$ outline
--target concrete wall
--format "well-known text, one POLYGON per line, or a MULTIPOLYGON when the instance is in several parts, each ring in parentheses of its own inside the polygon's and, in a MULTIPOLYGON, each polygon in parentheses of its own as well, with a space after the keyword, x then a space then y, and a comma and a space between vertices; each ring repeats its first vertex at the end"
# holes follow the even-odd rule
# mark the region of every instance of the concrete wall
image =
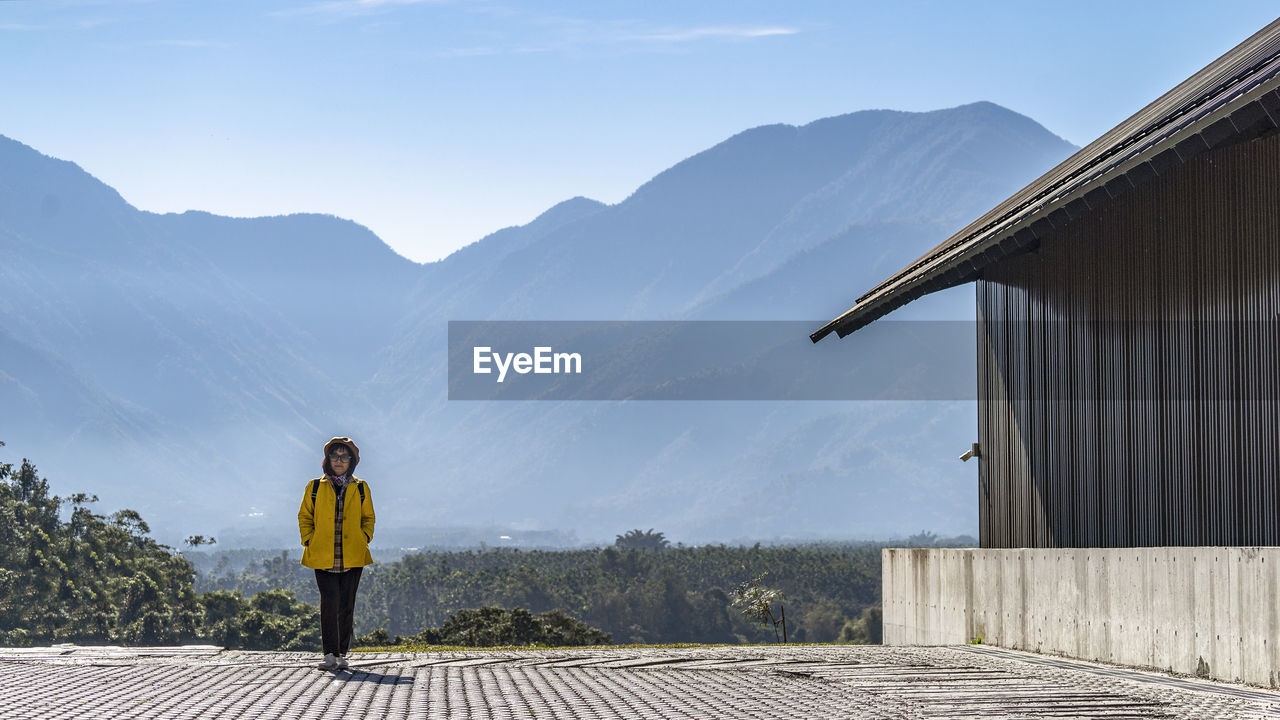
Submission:
POLYGON ((1138 667, 1146 667, 1274 688, 1280 684, 1280 547, 1159 547, 1153 548, 1007 549, 884 549, 882 553, 884 644, 889 645, 961 645, 977 638, 986 644, 1138 667))

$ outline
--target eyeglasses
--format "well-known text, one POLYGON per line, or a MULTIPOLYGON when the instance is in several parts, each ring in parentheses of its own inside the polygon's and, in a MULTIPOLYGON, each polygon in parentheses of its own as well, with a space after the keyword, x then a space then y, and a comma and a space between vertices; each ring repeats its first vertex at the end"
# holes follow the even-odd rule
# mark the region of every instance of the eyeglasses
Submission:
POLYGON ((351 459, 351 455, 347 454, 330 454, 328 457, 331 462, 340 462, 349 463, 351 459))

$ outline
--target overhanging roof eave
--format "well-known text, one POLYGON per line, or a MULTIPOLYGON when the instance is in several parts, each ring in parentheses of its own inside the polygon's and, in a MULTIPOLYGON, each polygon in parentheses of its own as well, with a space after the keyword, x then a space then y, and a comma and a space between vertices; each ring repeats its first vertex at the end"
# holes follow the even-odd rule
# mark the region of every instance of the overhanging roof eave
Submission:
POLYGON ((854 306, 809 336, 814 343, 835 331, 841 338, 917 297, 955 285, 955 271, 975 280, 986 266, 1037 245, 1043 233, 1153 177, 1209 149, 1256 137, 1280 126, 1280 24, 1277 20, 1036 180, 862 296, 854 306), (937 281, 951 272, 951 282, 937 281))

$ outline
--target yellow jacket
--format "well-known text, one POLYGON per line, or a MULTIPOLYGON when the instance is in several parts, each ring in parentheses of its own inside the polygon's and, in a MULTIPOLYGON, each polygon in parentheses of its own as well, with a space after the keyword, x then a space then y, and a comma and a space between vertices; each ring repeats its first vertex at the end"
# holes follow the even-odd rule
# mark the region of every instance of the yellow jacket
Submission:
MULTIPOLYGON (((325 570, 334 567, 334 536, 336 503, 337 497, 332 484, 326 479, 319 482, 313 506, 311 493, 313 481, 307 482, 298 515, 301 542, 304 547, 301 563, 308 568, 325 570)), ((361 567, 373 563, 368 546, 374 531, 375 517, 369 485, 353 476, 347 484, 344 495, 344 513, 342 531, 343 568, 361 567), (358 486, 363 486, 363 504, 358 486)))

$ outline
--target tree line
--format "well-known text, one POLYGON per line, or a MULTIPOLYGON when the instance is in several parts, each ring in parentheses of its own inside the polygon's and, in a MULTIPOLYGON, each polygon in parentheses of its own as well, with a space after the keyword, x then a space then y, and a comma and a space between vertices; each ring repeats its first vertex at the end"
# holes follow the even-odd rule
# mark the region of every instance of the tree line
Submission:
MULTIPOLYGON (((503 638, 507 644, 546 643, 574 644, 703 642, 710 643, 774 642, 776 628, 758 621, 740 600, 748 582, 765 583, 788 621, 788 639, 794 642, 879 642, 880 545, 871 544, 788 547, 670 546, 661 533, 635 531, 620 536, 612 547, 557 551, 506 549, 423 552, 366 569, 356 610, 356 631, 370 642, 389 644, 398 638, 423 643, 475 644, 503 638)), ((241 569, 232 569, 225 554, 206 573, 199 573, 183 554, 150 538, 147 523, 132 509, 104 515, 92 511, 96 496, 57 497, 25 458, 19 466, 0 463, 0 645, 17 646, 63 642, 157 645, 203 642, 234 648, 308 650, 320 647, 315 577, 288 551, 264 553, 241 569)))
MULTIPOLYGON (((416 636, 423 628, 439 627, 460 610, 485 607, 522 608, 534 613, 561 610, 624 643, 758 643, 775 641, 774 629, 735 605, 735 594, 755 578, 777 593, 789 625, 788 639, 794 642, 879 642, 880 544, 814 544, 787 547, 725 546, 671 547, 659 533, 632 531, 609 547, 572 550, 525 550, 510 548, 422 552, 367 568, 362 578, 355 619, 358 634, 383 630, 388 638, 416 636)), ((295 553, 280 550, 234 571, 225 556, 196 580, 198 589, 249 592, 286 587, 306 601, 316 597, 312 572, 299 566, 295 553)))
POLYGON ((149 537, 149 527, 137 512, 127 509, 103 516, 90 509, 98 498, 80 492, 64 499, 50 493, 47 479, 40 478, 34 465, 24 459, 19 466, 0 462, 0 646, 22 646, 67 642, 86 644, 166 645, 201 642, 251 649, 309 649, 319 646, 318 611, 286 590, 272 589, 246 598, 236 591, 195 592, 195 568, 181 554, 149 537), (62 521, 63 509, 69 510, 68 519, 62 521))

